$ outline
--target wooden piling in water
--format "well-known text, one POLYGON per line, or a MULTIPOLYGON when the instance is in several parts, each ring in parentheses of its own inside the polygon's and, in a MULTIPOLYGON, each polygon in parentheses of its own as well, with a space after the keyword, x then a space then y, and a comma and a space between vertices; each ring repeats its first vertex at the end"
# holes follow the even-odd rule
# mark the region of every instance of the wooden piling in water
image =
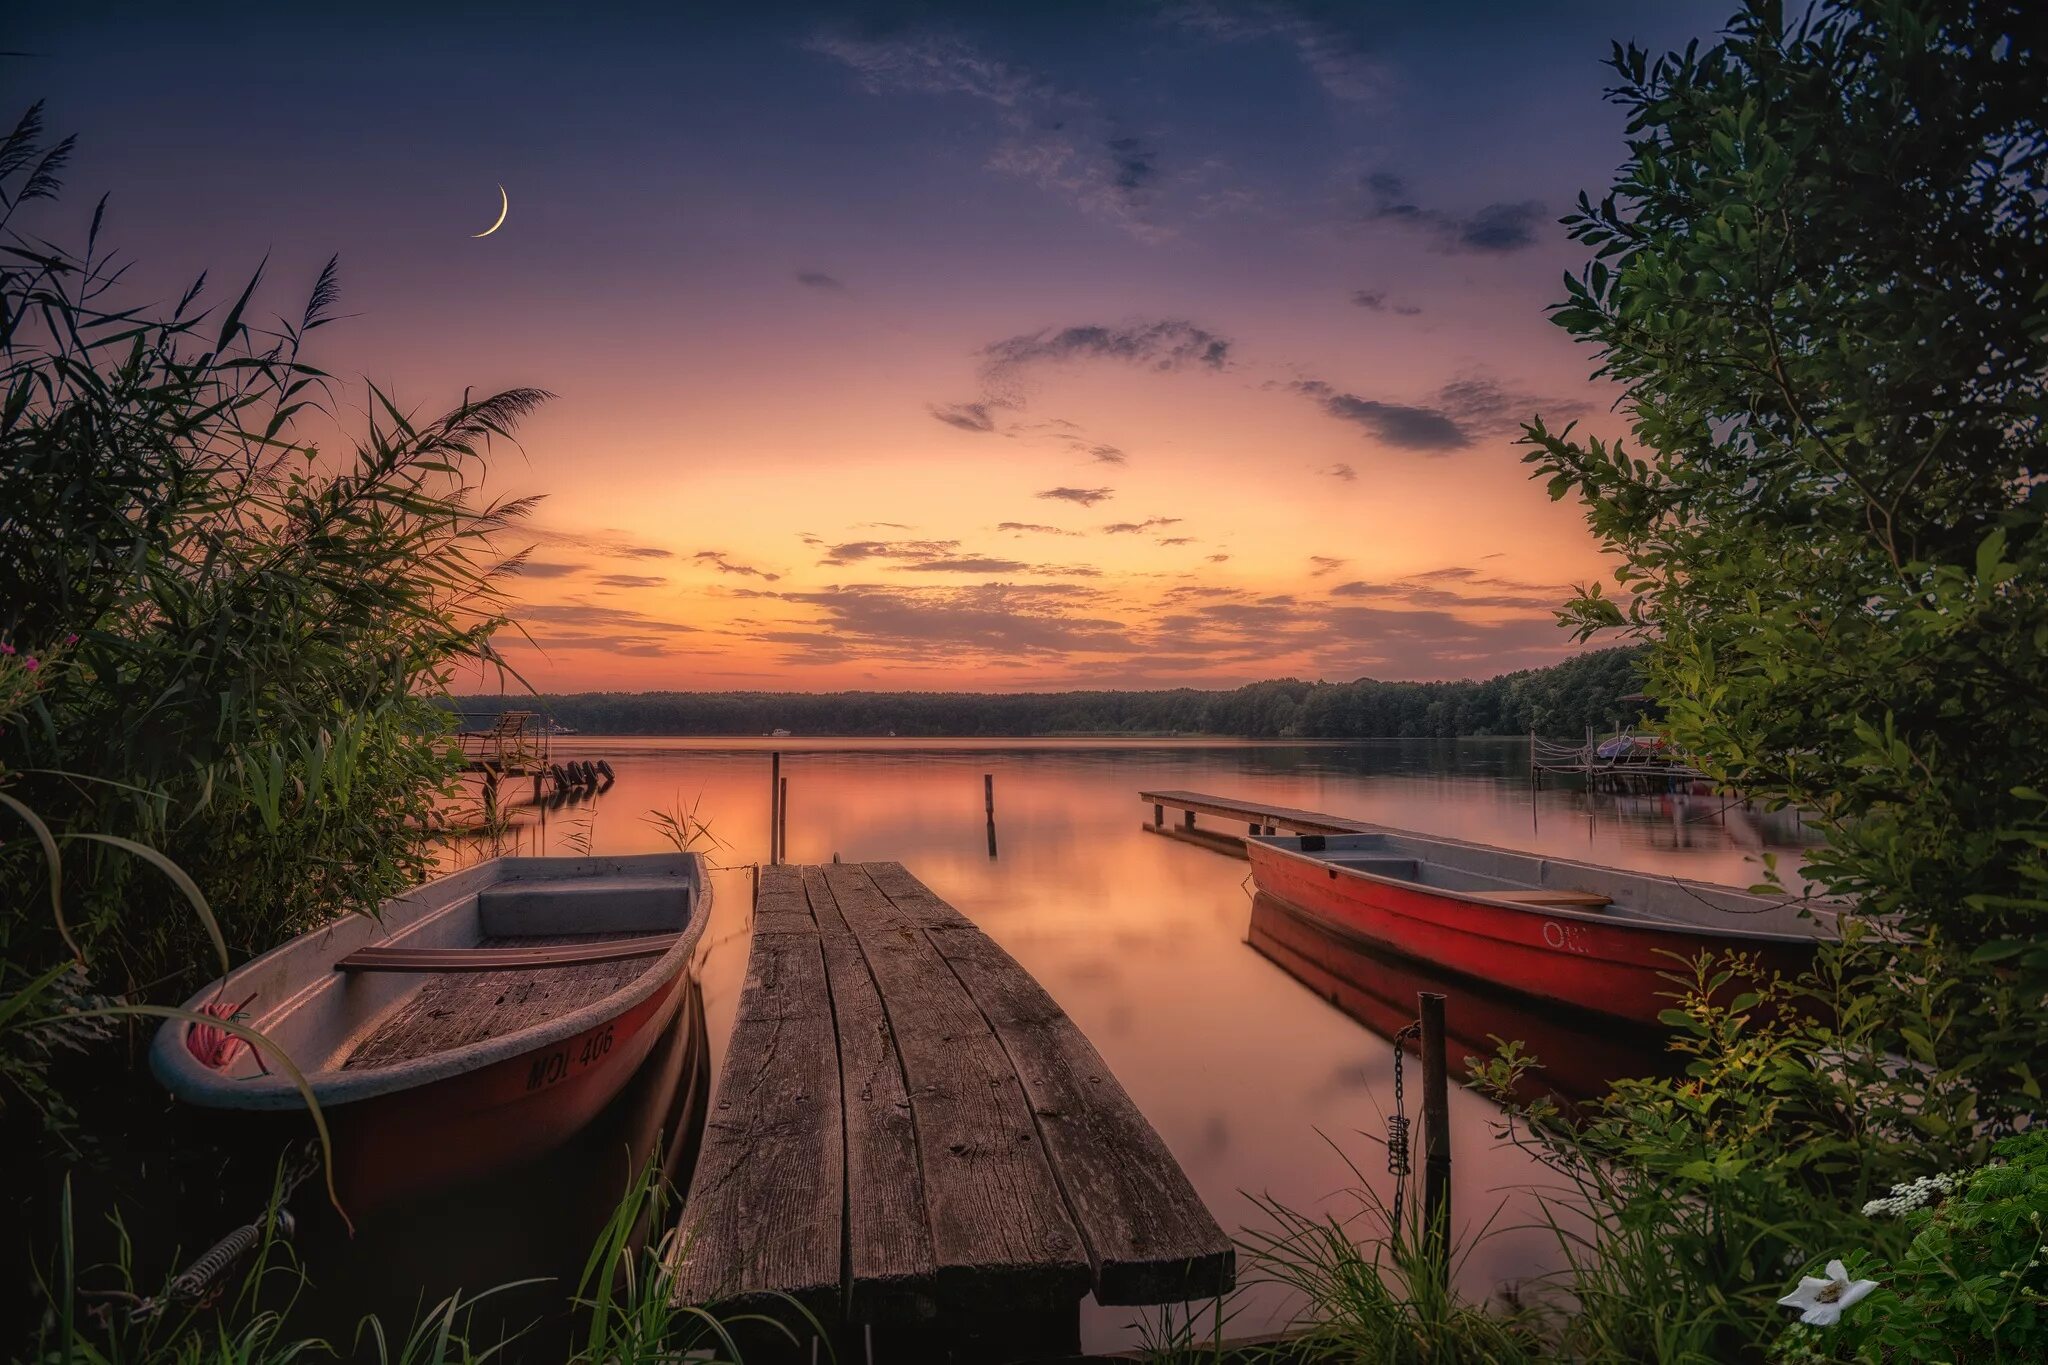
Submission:
POLYGON ((1424 1235, 1431 1250, 1431 1264, 1447 1273, 1450 1245, 1450 1185, 1451 1163, 1444 994, 1419 991, 1421 1057, 1423 1069, 1424 1189, 1424 1235))
POLYGON ((988 857, 993 861, 998 855, 997 837, 994 814, 993 779, 992 773, 984 773, 984 792, 988 857))
POLYGON ((786 858, 787 813, 788 805, 788 780, 786 776, 779 779, 776 837, 777 858, 778 862, 786 858))
POLYGON ((780 862, 780 852, 779 837, 782 782, 780 771, 781 767, 781 756, 779 752, 771 752, 770 809, 768 827, 770 846, 768 862, 772 865, 780 862))

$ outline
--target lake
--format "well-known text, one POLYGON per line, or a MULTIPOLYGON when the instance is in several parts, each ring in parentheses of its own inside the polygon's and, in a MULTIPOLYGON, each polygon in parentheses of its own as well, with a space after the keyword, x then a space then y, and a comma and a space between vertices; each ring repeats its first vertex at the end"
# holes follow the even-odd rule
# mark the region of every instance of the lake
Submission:
MULTIPOLYGON (((1759 880, 1758 854, 1798 847, 1801 827, 1789 814, 1762 816, 1710 796, 1597 794, 1528 782, 1526 740, 1271 742, 1203 740, 719 740, 576 736, 556 739, 556 756, 608 760, 618 780, 600 795, 515 810, 514 851, 632 853, 666 847, 647 812, 693 808, 723 845, 702 984, 715 1067, 744 977, 750 914, 747 867, 768 854, 769 751, 779 751, 788 785, 787 861, 897 860, 988 932, 1036 976, 1090 1038, 1168 1144, 1227 1231, 1255 1222, 1254 1193, 1306 1211, 1348 1212, 1349 1159, 1390 1194, 1381 1143, 1392 1102, 1393 1055, 1346 983, 1304 982, 1280 967, 1267 933, 1252 946, 1253 906, 1245 863, 1141 830, 1140 788, 1185 788, 1334 813, 1434 834, 1739 886, 1759 880), (994 775, 996 854, 991 856, 983 809, 983 774, 994 775), (1348 1015, 1326 1000, 1344 994, 1348 1015)), ((1476 1298, 1547 1268, 1545 1236, 1515 1229, 1530 1207, 1516 1191, 1541 1177, 1522 1154, 1493 1140, 1494 1105, 1457 1087, 1452 1091, 1454 1222, 1469 1231, 1502 1213, 1461 1269, 1461 1286, 1476 1298)), ((1084 1308, 1084 1342, 1097 1350, 1131 1345, 1134 1309, 1084 1308)), ((1364 987, 1394 1014, 1435 983, 1391 967, 1364 987)), ((1289 1306, 1270 1291, 1251 1289, 1230 1329, 1234 1335, 1276 1327, 1289 1306)), ((1499 1002, 1474 997, 1463 1012, 1468 1029, 1503 1018, 1499 1002)), ((1461 996, 1451 986, 1450 1032, 1460 1039, 1461 996)), ((1537 1017, 1552 1039, 1559 1021, 1537 1017)))

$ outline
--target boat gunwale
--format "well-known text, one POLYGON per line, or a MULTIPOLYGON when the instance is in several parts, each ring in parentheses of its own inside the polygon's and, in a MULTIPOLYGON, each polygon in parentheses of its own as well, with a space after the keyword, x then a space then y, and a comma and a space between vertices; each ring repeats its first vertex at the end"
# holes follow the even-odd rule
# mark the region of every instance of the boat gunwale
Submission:
MULTIPOLYGON (((1725 927, 1656 917, 1640 909, 1611 903, 1616 909, 1590 910, 1529 904, 1475 892, 1433 886, 1350 867, 1310 852, 1284 846, 1305 837, 1342 838, 1346 835, 1299 836, 1258 835, 1245 837, 1248 851, 1253 847, 1372 883, 1449 900, 1554 919, 1735 940, 1806 944, 1833 941, 1835 936, 1821 929, 1820 915, 1839 913, 1830 906, 1804 906, 1819 931, 1811 934, 1768 929, 1725 927)), ((1494 847, 1473 842, 1415 834, 1384 826, 1369 826, 1349 833, 1412 840, 1525 858, 1567 868, 1582 868, 1595 873, 1617 873, 1681 887, 1725 894, 1750 895, 1740 889, 1686 879, 1615 869, 1575 860, 1494 847)), ((1383 911, 1409 918, 1422 918, 1405 911, 1379 906, 1383 911)), ((1799 898, 1789 898, 1774 907, 1804 905, 1799 898)), ((1256 881, 1257 858, 1252 863, 1256 881)))
MULTIPOLYGON (((523 878, 516 875, 524 866, 561 862, 645 868, 667 865, 687 870, 679 878, 692 892, 688 919, 672 947, 619 989, 568 1013, 497 1036, 381 1066, 347 1069, 338 1064, 299 1070, 322 1109, 419 1089, 540 1051, 618 1017, 673 983, 699 945, 711 911, 712 889, 701 854, 660 853, 563 859, 502 855, 428 881, 393 900, 416 898, 441 884, 462 879, 465 888, 401 926, 401 932, 412 931, 456 910, 468 896, 515 881, 572 880, 574 876, 523 878)), ((193 1020, 181 1017, 164 1021, 151 1045, 151 1070, 175 1098, 214 1109, 281 1111, 307 1108, 305 1096, 289 1077, 276 1073, 234 1078, 202 1064, 183 1043, 193 1020)), ((329 923, 282 943, 208 984, 182 1005, 193 1012, 210 1000, 232 997, 234 982, 336 925, 329 923)), ((281 1018, 329 983, 321 976, 309 976, 305 984, 264 1013, 264 1018, 281 1018)), ((249 1045, 273 1064, 280 1053, 299 1065, 279 1044, 249 1045)), ((327 971, 347 950, 342 949, 327 961, 327 971)), ((261 1020, 248 1025, 262 1033, 261 1020)))

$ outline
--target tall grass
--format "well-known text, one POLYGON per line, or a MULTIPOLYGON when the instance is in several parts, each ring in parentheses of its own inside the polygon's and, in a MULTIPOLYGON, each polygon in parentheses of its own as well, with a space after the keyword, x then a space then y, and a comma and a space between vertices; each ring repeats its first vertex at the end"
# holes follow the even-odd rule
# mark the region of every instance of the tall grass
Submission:
POLYGON ((1253 1280, 1286 1288, 1304 1304, 1286 1345, 1271 1354, 1291 1361, 1376 1362, 1392 1365, 1516 1365, 1543 1358, 1541 1322, 1531 1309, 1511 1302, 1506 1312, 1493 1312, 1464 1300, 1454 1287, 1467 1257, 1493 1230, 1490 1218, 1463 1244, 1425 1236, 1418 1201, 1409 1199, 1399 1217, 1347 1154, 1353 1184, 1336 1196, 1340 1212, 1310 1215, 1268 1197, 1253 1198, 1264 1223, 1240 1234, 1253 1280))

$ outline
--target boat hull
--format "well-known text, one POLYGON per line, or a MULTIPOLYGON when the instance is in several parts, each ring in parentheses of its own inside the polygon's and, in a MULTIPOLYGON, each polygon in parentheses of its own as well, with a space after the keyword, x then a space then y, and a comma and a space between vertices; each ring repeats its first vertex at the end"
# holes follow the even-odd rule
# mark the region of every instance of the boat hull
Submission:
POLYGON ((677 971, 641 1002, 575 1035, 426 1086, 339 1106, 327 1113, 335 1149, 337 1192, 351 1213, 368 1213, 430 1191, 477 1180, 525 1164, 564 1143, 582 1129, 618 1095, 671 1024, 694 983, 686 971, 677 971))
POLYGON ((1672 1009, 1693 964, 1704 952, 1718 958, 1733 950, 1755 956, 1762 975, 1797 975, 1811 965, 1817 945, 1780 936, 1748 938, 1738 934, 1707 934, 1637 920, 1493 905, 1481 900, 1366 876, 1251 839, 1245 843, 1256 885, 1266 894, 1406 956, 1533 997, 1637 1023, 1657 1026, 1661 1012, 1672 1009))

